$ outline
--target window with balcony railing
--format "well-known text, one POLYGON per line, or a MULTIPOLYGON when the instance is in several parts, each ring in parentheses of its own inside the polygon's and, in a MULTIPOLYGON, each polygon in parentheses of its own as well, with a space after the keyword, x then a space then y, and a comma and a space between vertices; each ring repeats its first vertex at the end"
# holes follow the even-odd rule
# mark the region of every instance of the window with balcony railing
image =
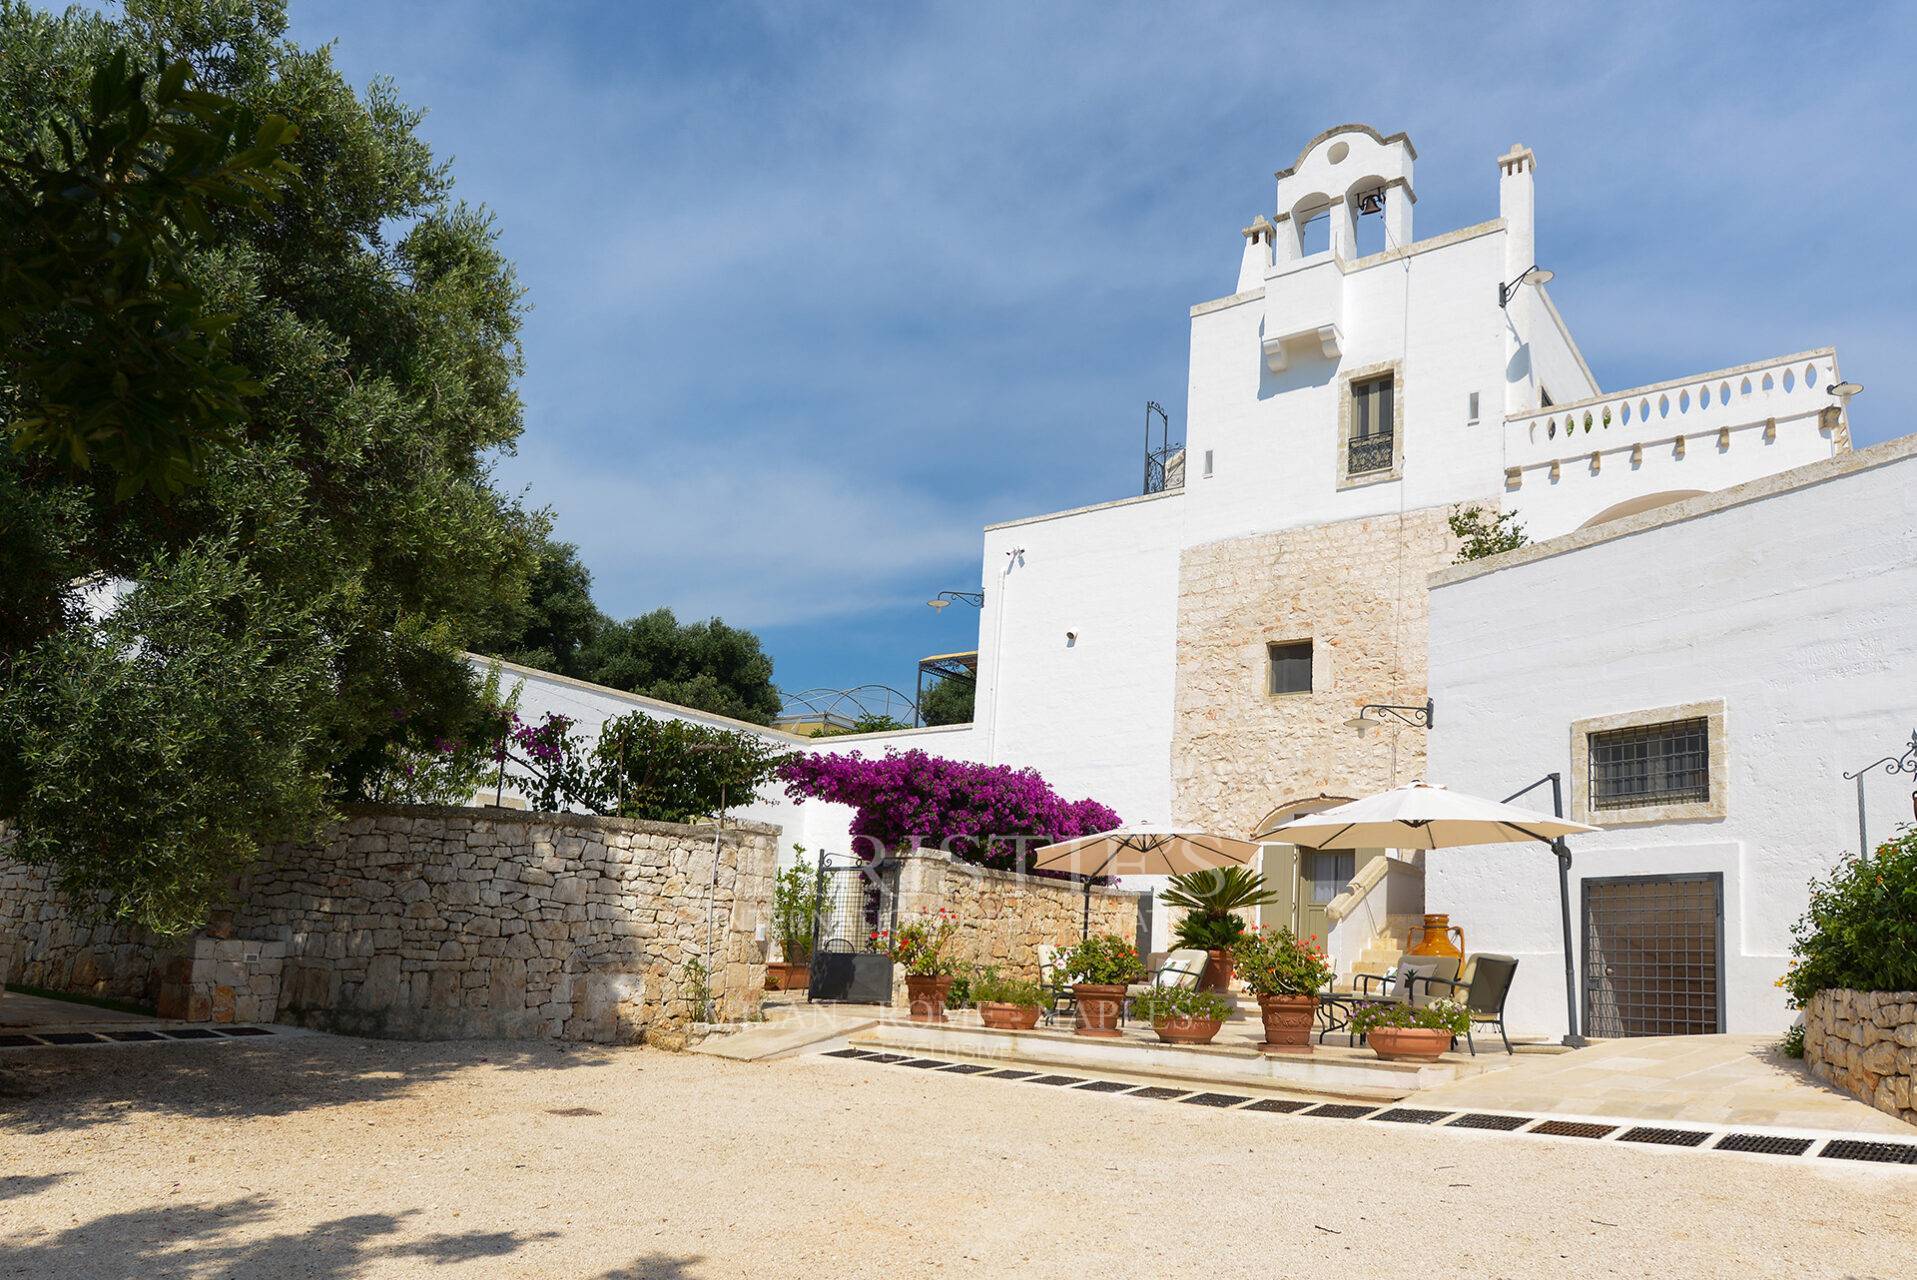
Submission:
POLYGON ((1351 388, 1352 404, 1351 433, 1347 442, 1347 475, 1355 476, 1392 469, 1394 455, 1394 378, 1390 375, 1353 383, 1351 388))

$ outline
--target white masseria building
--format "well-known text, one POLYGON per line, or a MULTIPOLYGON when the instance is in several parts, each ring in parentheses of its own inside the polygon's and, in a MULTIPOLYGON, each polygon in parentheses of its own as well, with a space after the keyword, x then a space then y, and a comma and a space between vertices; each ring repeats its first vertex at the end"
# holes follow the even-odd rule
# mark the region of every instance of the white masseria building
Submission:
MULTIPOLYGON (((1535 157, 1520 145, 1495 159, 1496 217, 1420 239, 1414 230, 1416 150, 1407 136, 1347 124, 1318 135, 1277 178, 1274 209, 1245 227, 1230 292, 1192 307, 1186 445, 1155 492, 985 528, 973 724, 817 741, 756 729, 795 748, 876 753, 892 746, 1037 769, 1064 795, 1097 797, 1132 823, 1174 823, 1237 835, 1419 777, 1496 799, 1555 771, 1572 812, 1607 830, 1572 841, 1576 951, 1592 1034, 1778 1030, 1789 1018, 1775 986, 1808 882, 1859 842, 1854 767, 1903 750, 1917 717, 1917 457, 1911 439, 1852 453, 1837 354, 1827 346, 1622 391, 1602 392, 1537 271, 1535 157), (1532 545, 1462 566, 1446 518, 1460 503, 1517 512, 1532 545), (1369 729, 1353 726, 1369 703, 1420 709, 1432 700, 1430 729, 1371 711, 1369 729)), ((1262 917, 1325 937, 1342 970, 1391 964, 1417 912, 1448 911, 1471 949, 1518 955, 1512 1028, 1547 1035, 1566 1022, 1555 862, 1537 849, 1318 852, 1266 845, 1263 869, 1285 897, 1262 917)), ((522 715, 561 710, 583 724, 638 708, 722 724, 719 718, 518 668, 522 715)), ((847 849, 846 811, 765 794, 746 812, 784 826, 787 847, 847 849)), ((1867 794, 1873 839, 1910 817, 1910 797, 1886 777, 1867 794)))

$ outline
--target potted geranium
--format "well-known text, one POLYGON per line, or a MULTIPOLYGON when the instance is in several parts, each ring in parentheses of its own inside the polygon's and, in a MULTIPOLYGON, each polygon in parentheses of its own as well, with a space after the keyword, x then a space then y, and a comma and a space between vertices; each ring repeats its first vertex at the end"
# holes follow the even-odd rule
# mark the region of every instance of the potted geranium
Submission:
POLYGON ((781 948, 782 961, 768 964, 766 985, 768 990, 804 990, 809 984, 809 968, 815 921, 822 898, 822 885, 815 871, 802 865, 794 865, 779 873, 775 880, 773 903, 773 926, 781 948))
POLYGON ((1031 980, 1004 977, 994 967, 986 967, 972 979, 971 991, 983 1025, 989 1028, 1008 1030, 1031 1030, 1036 1026, 1046 999, 1037 983, 1031 980))
POLYGON ((1150 1022, 1158 1036, 1166 1042, 1185 1044, 1206 1044, 1216 1036, 1231 1012, 1231 1005, 1224 997, 1209 991, 1164 986, 1150 988, 1132 1001, 1132 1016, 1150 1022))
POLYGON ((1464 1005, 1449 999, 1439 999, 1422 1006, 1395 1004, 1362 1005, 1351 1016, 1352 1032, 1364 1035, 1367 1043, 1379 1058, 1394 1061, 1436 1061, 1449 1049, 1456 1036, 1467 1033, 1471 1016, 1464 1005))
POLYGON ((1082 1036, 1112 1038, 1119 1037, 1118 1024, 1128 984, 1142 979, 1145 970, 1133 944, 1113 935, 1096 935, 1086 938, 1059 955, 1058 962, 1064 973, 1071 979, 1077 1010, 1075 1033, 1082 1036))
POLYGON ((905 970, 911 1021, 945 1022, 944 1009, 958 965, 951 946, 957 929, 957 917, 943 908, 936 915, 909 922, 896 931, 882 930, 872 933, 871 940, 875 947, 890 956, 894 963, 905 970))
POLYGON ((1233 948, 1237 975, 1258 998, 1265 1028, 1265 1041, 1258 1046, 1261 1051, 1311 1053, 1310 1035, 1318 1006, 1319 995, 1332 978, 1334 970, 1314 937, 1309 943, 1296 937, 1289 929, 1281 928, 1270 930, 1255 928, 1247 932, 1233 948))

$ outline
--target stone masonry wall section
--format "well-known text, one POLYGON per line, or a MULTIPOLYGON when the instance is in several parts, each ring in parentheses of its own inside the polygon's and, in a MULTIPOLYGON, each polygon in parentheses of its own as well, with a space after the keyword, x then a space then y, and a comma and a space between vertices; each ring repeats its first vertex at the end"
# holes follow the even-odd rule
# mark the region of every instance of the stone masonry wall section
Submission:
POLYGON ((1805 1065, 1813 1075, 1904 1121, 1917 1125, 1917 992, 1871 992, 1829 989, 1812 997, 1805 1011, 1805 1065))
MULTIPOLYGON (((1037 979, 1037 947, 1045 942, 1063 948, 1079 941, 1084 926, 1085 896, 1080 884, 989 869, 954 859, 942 851, 922 851, 899 855, 898 919, 901 924, 948 909, 958 918, 956 949, 961 968, 996 966, 1004 976, 1037 979)), ((1091 894, 1090 932, 1114 934, 1132 942, 1137 936, 1139 893, 1116 888, 1094 887, 1091 894)), ((894 1004, 903 1008, 907 1003, 902 969, 894 973, 894 1004)))
MULTIPOLYGON (((714 965, 708 983, 720 1020, 755 1015, 764 989, 763 949, 754 934, 768 914, 778 829, 760 824, 726 825, 715 868, 712 828, 603 818, 459 808, 357 806, 318 844, 271 847, 236 886, 231 926, 238 939, 281 946, 277 1019, 352 1034, 406 1038, 558 1038, 600 1042, 677 1041, 692 1011, 686 963, 705 956, 709 926, 714 965)), ((15 937, 14 981, 60 990, 153 999, 187 987, 214 1004, 217 974, 198 960, 198 938, 167 945, 123 929, 77 921, 36 870, 0 861, 0 928, 15 937), (179 972, 182 955, 195 960, 191 978, 179 972)), ((243 983, 257 1000, 265 984, 255 968, 243 983)))

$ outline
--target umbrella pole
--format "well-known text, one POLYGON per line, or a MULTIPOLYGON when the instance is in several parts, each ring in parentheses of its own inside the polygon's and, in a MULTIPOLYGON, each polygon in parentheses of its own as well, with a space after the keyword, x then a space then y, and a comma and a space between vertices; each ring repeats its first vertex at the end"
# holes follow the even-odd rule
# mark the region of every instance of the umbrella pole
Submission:
MULTIPOLYGON (((1562 836, 1553 841, 1551 847, 1558 863, 1562 935, 1564 956, 1568 1032, 1562 1042, 1569 1047, 1584 1047, 1587 1042, 1579 1032, 1578 1004, 1569 889, 1570 849, 1562 836)), ((1563 817, 1561 776, 1555 772, 1550 775, 1554 806, 1554 816, 1563 817)))

